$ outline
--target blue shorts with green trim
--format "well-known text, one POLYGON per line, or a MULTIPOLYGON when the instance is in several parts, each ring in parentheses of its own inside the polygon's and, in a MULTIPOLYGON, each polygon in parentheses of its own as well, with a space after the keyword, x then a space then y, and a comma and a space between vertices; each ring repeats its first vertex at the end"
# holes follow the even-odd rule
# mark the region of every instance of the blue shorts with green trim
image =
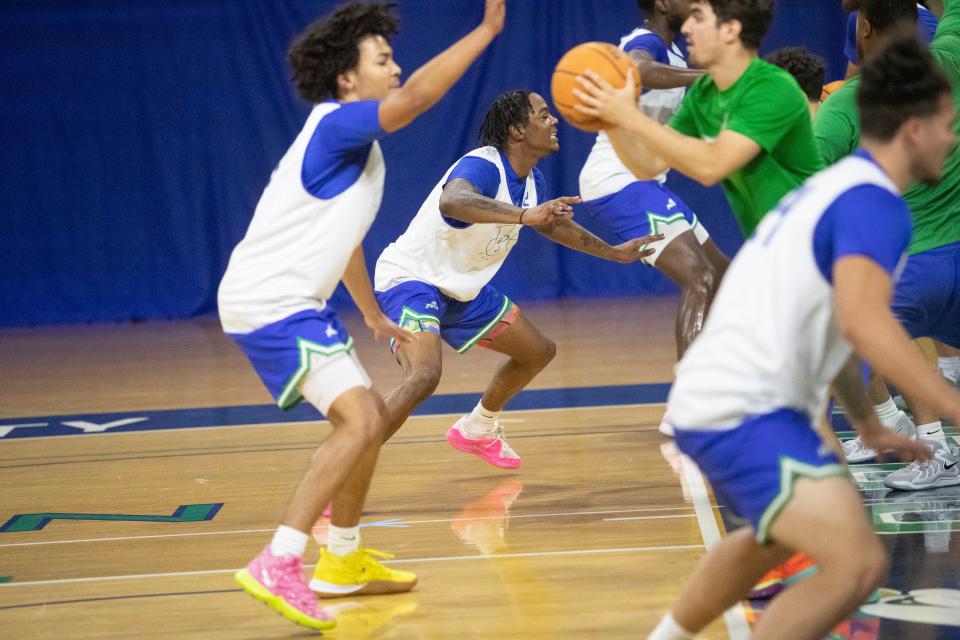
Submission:
POLYGON ((748 522, 754 529, 758 543, 769 542, 768 527, 790 499, 796 479, 803 477, 819 478, 836 475, 846 475, 847 471, 834 453, 827 448, 812 427, 810 417, 794 409, 784 408, 767 414, 750 417, 736 428, 724 430, 675 429, 675 443, 680 450, 694 460, 709 480, 719 502, 729 508, 734 515, 748 522))
MULTIPOLYGON (((414 333, 424 331, 438 333, 444 341, 461 354, 476 344, 483 346, 509 325, 519 312, 519 308, 505 296, 489 285, 484 286, 472 301, 460 301, 446 295, 433 285, 420 281, 406 281, 383 292, 376 292, 377 299, 384 313, 401 327, 414 333)), ((397 349, 391 341, 391 348, 397 349)))
POLYGON ((352 351, 354 342, 335 311, 328 306, 322 310, 305 310, 245 334, 229 334, 246 355, 263 382, 282 409, 290 409, 304 399, 298 388, 311 366, 311 358, 315 356, 331 356, 352 351))

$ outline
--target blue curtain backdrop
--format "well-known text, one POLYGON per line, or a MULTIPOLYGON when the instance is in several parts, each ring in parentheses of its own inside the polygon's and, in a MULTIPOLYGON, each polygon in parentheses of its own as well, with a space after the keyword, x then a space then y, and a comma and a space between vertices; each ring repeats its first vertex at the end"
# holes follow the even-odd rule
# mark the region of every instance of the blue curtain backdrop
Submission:
MULTIPOLYGON (((214 311, 217 286, 230 252, 243 234, 272 169, 302 125, 309 106, 294 96, 284 56, 290 39, 311 20, 335 6, 327 0, 100 0, 7 0, 0 4, 0 197, 0 326, 183 317, 214 311)), ((614 41, 640 21, 634 0, 511 0, 505 32, 440 104, 383 144, 389 168, 383 207, 365 243, 369 263, 399 234, 447 166, 476 144, 476 131, 487 107, 501 91, 523 87, 548 95, 551 67, 568 48, 587 40, 614 41)), ((494 284, 516 299, 668 293, 673 285, 651 268, 608 264, 553 245, 526 229, 494 284)), ((397 60, 408 74, 473 27, 482 18, 482 0, 400 0, 401 32, 394 42, 397 60)), ((838 0, 778 0, 775 22, 762 50, 801 44, 828 59, 828 80, 842 76, 843 13, 838 0)), ((724 250, 732 253, 742 241, 721 193, 674 175, 672 185, 693 206, 724 250)), ((541 164, 552 196, 576 193, 579 170, 593 137, 561 125, 561 151, 541 164)), ((334 303, 350 304, 340 291, 334 303)))

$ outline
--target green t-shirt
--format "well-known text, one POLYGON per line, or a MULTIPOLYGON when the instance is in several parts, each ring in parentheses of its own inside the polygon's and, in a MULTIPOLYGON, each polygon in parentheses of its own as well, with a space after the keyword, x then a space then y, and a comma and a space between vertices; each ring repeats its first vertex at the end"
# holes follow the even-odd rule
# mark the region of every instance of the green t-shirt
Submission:
MULTIPOLYGON (((960 241, 960 146, 956 146, 947 157, 942 180, 934 188, 916 184, 903 194, 913 216, 913 233, 908 252, 910 256, 960 241)), ((829 96, 817 113, 814 125, 815 134, 826 162, 831 164, 844 157, 858 147, 860 142, 860 124, 855 95, 861 78, 855 77, 829 96)), ((960 0, 948 0, 935 37, 929 51, 950 80, 955 104, 960 110, 960 0)), ((954 129, 960 140, 960 120, 954 129)))
POLYGON ((682 134, 709 140, 715 139, 723 129, 734 131, 757 142, 762 150, 755 158, 723 180, 722 185, 734 214, 745 236, 749 237, 764 215, 775 207, 779 200, 824 166, 820 153, 814 140, 806 98, 793 78, 786 71, 756 57, 733 85, 724 91, 719 91, 709 74, 699 78, 688 90, 679 110, 669 122, 669 126, 682 134))

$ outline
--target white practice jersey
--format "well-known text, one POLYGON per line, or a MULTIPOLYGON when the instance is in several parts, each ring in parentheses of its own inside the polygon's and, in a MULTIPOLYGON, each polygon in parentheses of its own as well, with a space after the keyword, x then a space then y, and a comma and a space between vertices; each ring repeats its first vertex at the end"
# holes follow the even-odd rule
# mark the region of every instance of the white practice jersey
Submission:
POLYGON ((302 130, 279 163, 259 201, 246 235, 234 250, 218 291, 218 306, 223 329, 229 333, 247 333, 303 310, 324 308, 340 280, 353 251, 361 242, 372 223, 381 203, 385 174, 385 164, 377 139, 385 135, 377 120, 378 101, 339 103, 330 101, 315 105, 302 130))
POLYGON ((750 416, 763 415, 784 407, 806 412, 814 420, 826 406, 828 388, 852 352, 839 330, 834 306, 832 284, 833 262, 846 255, 863 255, 875 261, 895 277, 910 238, 910 213, 891 181, 864 151, 860 151, 814 176, 782 200, 777 209, 769 213, 732 262, 725 275, 701 334, 695 339, 677 367, 677 378, 669 397, 665 421, 679 429, 722 429, 736 427, 750 416))
POLYGON ((444 294, 461 301, 471 301, 494 276, 517 241, 522 225, 481 223, 469 224, 445 218, 438 207, 444 185, 456 178, 467 179, 484 195, 502 202, 526 208, 537 206, 541 202, 542 176, 536 168, 525 178, 517 178, 509 164, 495 147, 487 146, 469 152, 450 168, 433 189, 404 233, 385 249, 377 261, 374 280, 376 290, 382 292, 406 281, 423 281, 436 287, 444 294))
MULTIPOLYGON (((586 161, 579 178, 580 195, 586 201, 598 199, 618 192, 638 179, 619 159, 606 133, 601 131, 586 161)), ((623 37, 618 46, 625 51, 641 50, 648 52, 656 62, 686 69, 688 65, 683 53, 675 41, 669 48, 659 35, 647 29, 640 27, 623 37)), ((683 87, 672 89, 650 90, 643 93, 638 102, 639 110, 665 125, 679 108, 687 89, 683 87)), ((665 172, 656 178, 661 182, 665 181, 667 173, 665 172)))

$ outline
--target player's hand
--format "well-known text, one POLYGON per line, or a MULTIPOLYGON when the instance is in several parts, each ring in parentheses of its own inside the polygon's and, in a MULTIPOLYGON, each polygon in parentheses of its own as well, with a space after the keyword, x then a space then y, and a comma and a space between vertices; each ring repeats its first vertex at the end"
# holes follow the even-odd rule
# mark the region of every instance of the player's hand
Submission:
POLYGON ((638 261, 655 253, 655 249, 646 246, 664 238, 663 234, 657 234, 634 239, 612 247, 615 254, 612 259, 621 263, 632 263, 638 261))
POLYGON ((579 196, 566 196, 547 201, 535 207, 528 208, 523 214, 522 219, 522 225, 539 226, 548 224, 561 219, 568 219, 573 217, 573 210, 571 205, 583 202, 579 196))
POLYGON ((376 314, 364 315, 364 321, 367 326, 374 334, 376 340, 386 339, 392 338, 402 344, 409 343, 413 338, 411 333, 402 329, 381 312, 376 314))
POLYGON ((602 120, 614 126, 621 126, 637 113, 636 94, 639 80, 634 69, 629 69, 624 86, 618 89, 613 87, 608 81, 592 70, 588 70, 576 79, 581 88, 572 90, 574 94, 578 99, 575 109, 582 113, 602 120))
POLYGON ((493 35, 499 34, 502 30, 505 20, 505 0, 486 0, 485 7, 485 12, 482 25, 491 31, 493 35))
POLYGON ((932 452, 928 447, 920 442, 902 436, 882 426, 874 416, 870 416, 870 427, 862 426, 858 429, 862 441, 865 446, 879 452, 892 452, 903 461, 924 461, 932 458, 932 452))

